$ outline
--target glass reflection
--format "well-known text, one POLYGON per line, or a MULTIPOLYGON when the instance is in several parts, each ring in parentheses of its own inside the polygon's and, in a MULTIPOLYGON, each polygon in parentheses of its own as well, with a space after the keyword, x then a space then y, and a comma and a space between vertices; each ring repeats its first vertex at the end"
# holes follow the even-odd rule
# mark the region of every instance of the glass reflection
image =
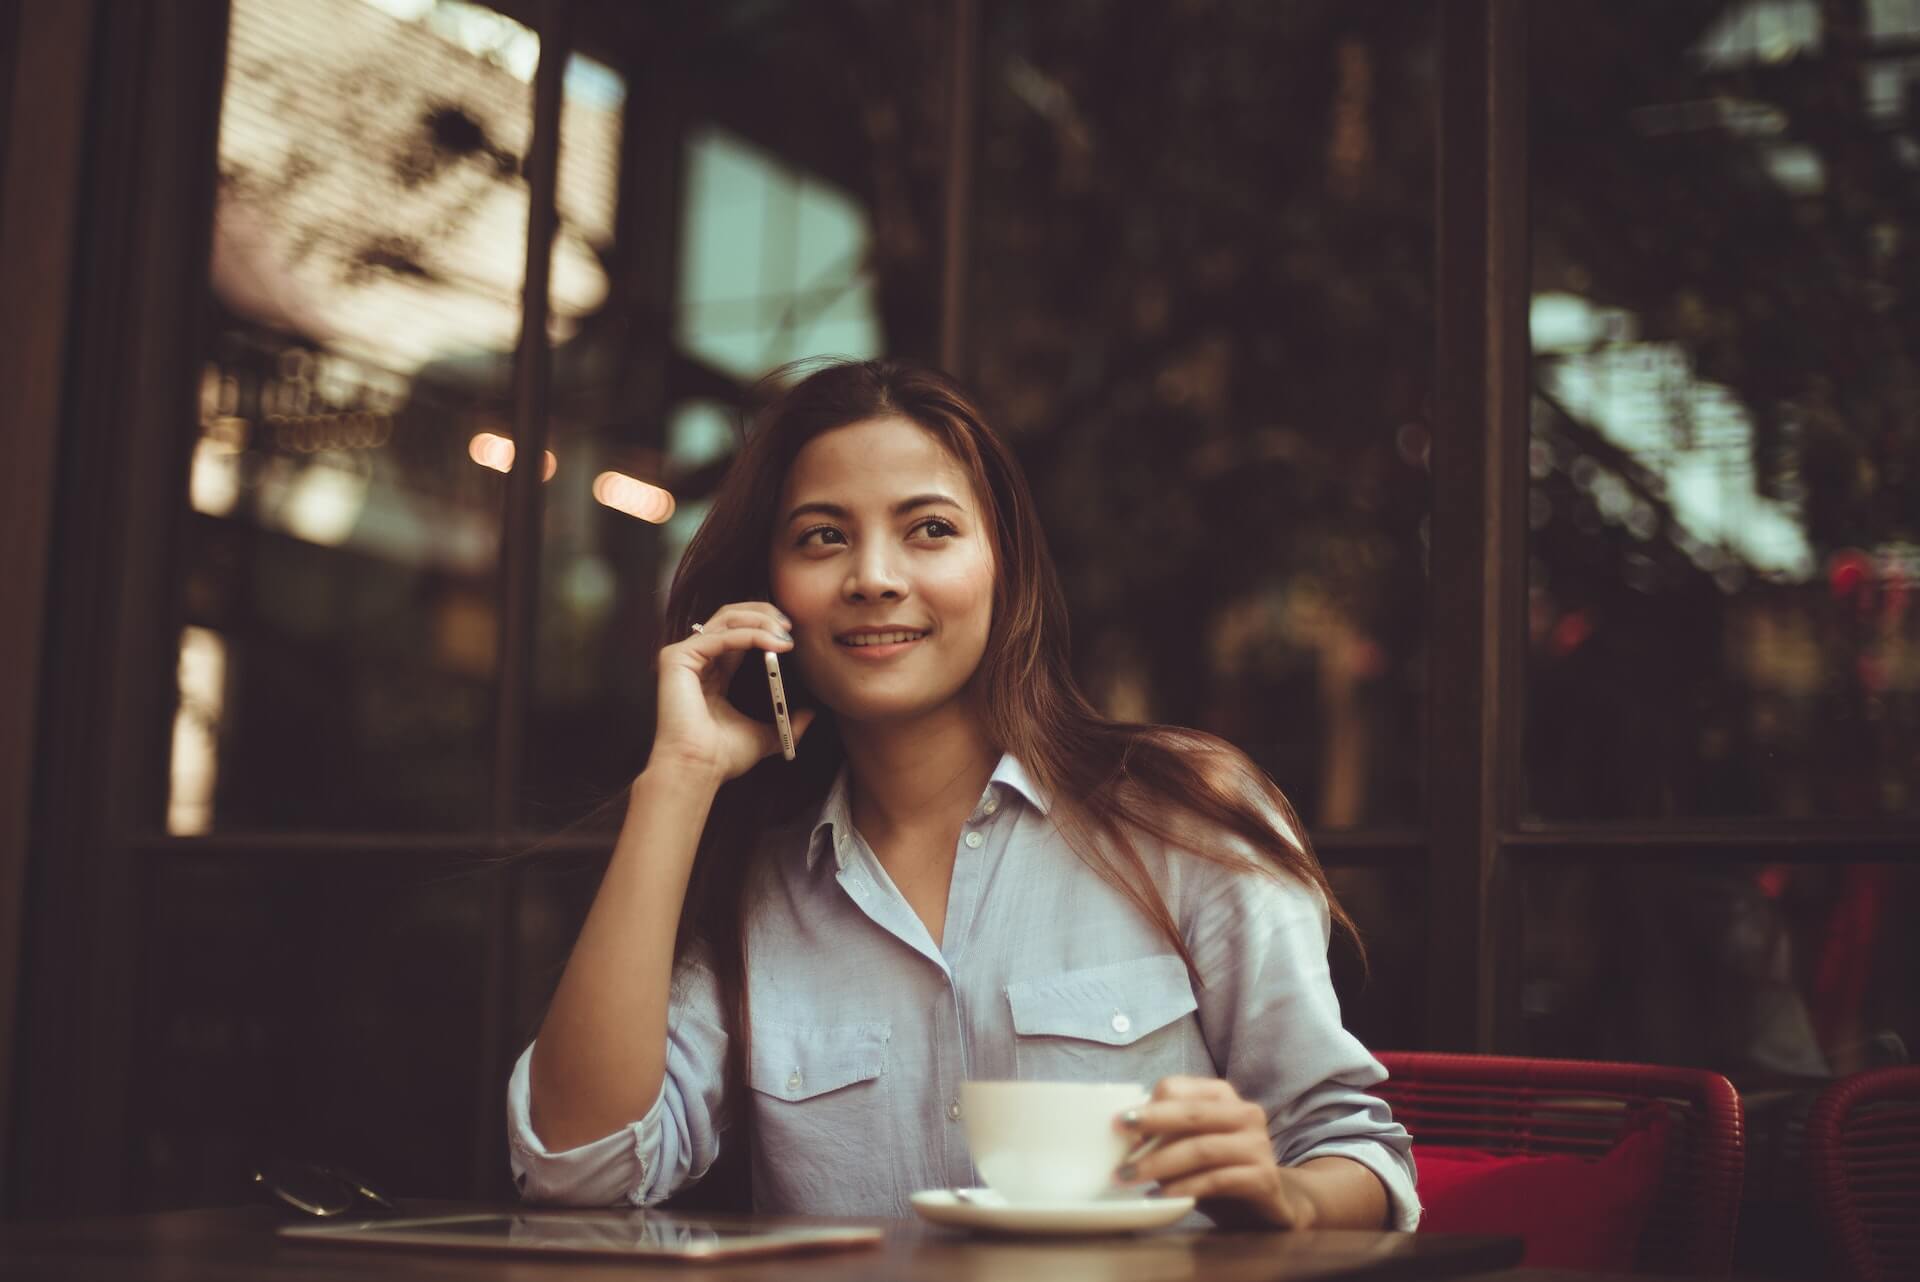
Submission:
MULTIPOLYGON (((189 476, 182 574, 187 621, 167 827, 177 833, 253 827, 465 828, 484 823, 497 609, 501 453, 512 456, 508 370, 518 334, 529 199, 521 168, 531 136, 531 82, 540 51, 535 33, 486 7, 445 0, 238 0, 233 6, 219 141, 219 182, 209 282, 215 325, 202 372, 198 436, 189 476)), ((595 265, 569 247, 555 281, 587 301, 595 265)))
POLYGON ((1920 209, 1912 6, 1879 2, 1845 11, 1804 4, 1692 2, 1567 5, 1535 30, 1532 102, 1534 255, 1527 808, 1550 820, 1731 816, 1834 818, 1920 813, 1920 608, 1920 437, 1906 426, 1919 384, 1911 294, 1919 264, 1906 235, 1920 209))
POLYGON ((968 350, 987 401, 999 408, 1034 482, 1070 599, 1078 668, 1089 691, 1110 715, 1200 726, 1237 741, 1277 778, 1312 825, 1329 828, 1416 821, 1423 811, 1419 756, 1425 664, 1423 520, 1428 509, 1427 406, 1431 360, 1433 39, 1428 5, 1266 4, 1084 6, 1005 0, 984 6, 978 187, 968 350))
POLYGON ((1920 1040, 1920 997, 1910 984, 1920 965, 1915 935, 1903 926, 1920 908, 1920 874, 1903 864, 1777 864, 1757 866, 1623 865, 1530 868, 1524 878, 1522 1025, 1526 1053, 1705 1066, 1749 1084, 1838 1076, 1885 1064, 1907 1062, 1920 1040))
POLYGON ((704 127, 687 138, 686 247, 682 256, 676 340, 687 352, 744 381, 804 356, 825 355, 868 358, 883 352, 874 298, 872 231, 862 207, 846 193, 723 129, 704 127))
POLYGON ((623 786, 643 764, 651 729, 658 610, 674 568, 732 454, 751 385, 776 364, 809 355, 929 354, 934 323, 942 118, 940 24, 932 10, 912 16, 863 2, 765 5, 741 1, 699 6, 677 14, 636 6, 599 11, 567 73, 561 120, 561 236, 587 250, 605 271, 605 292, 577 307, 562 304, 556 258, 554 313, 568 322, 554 337, 551 439, 560 469, 547 489, 528 768, 529 823, 544 830, 570 821, 623 786), (716 73, 689 80, 683 67, 693 57, 716 73), (569 163, 594 176, 569 188, 569 163), (845 73, 820 77, 818 56, 845 73))

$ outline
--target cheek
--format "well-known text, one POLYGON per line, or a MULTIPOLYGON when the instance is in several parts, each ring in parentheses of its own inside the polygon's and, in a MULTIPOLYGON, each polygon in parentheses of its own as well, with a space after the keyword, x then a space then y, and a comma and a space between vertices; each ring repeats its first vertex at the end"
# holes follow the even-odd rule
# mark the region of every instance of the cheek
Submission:
POLYGON ((940 573, 923 580, 921 589, 951 623, 959 624, 964 620, 983 634, 991 620, 994 579, 991 562, 980 561, 943 568, 940 573))
POLYGON ((821 617, 833 598, 832 586, 822 576, 806 574, 803 568, 790 565, 785 568, 775 567, 770 576, 770 590, 773 603, 797 623, 803 626, 821 617))

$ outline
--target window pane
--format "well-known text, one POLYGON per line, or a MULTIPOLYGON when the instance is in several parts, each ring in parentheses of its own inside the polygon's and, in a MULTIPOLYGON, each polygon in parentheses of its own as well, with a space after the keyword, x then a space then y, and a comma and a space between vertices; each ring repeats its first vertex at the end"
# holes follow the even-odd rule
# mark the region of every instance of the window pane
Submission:
POLYGON ((1423 813, 1419 756, 1425 657, 1423 542, 1432 328, 1434 62, 1430 6, 1311 3, 1079 5, 1003 0, 985 6, 979 160, 968 349, 987 400, 1001 412, 1033 479, 1070 600, 1078 668, 1091 696, 1113 715, 1206 727, 1245 746, 1275 777, 1316 827, 1412 822, 1423 813))
POLYGON ((1357 924, 1365 950, 1365 961, 1346 941, 1336 940, 1330 950, 1330 965, 1346 1028, 1371 1049, 1410 1049, 1422 1044, 1424 1037, 1427 916, 1426 875, 1418 858, 1388 867, 1332 867, 1327 870, 1336 897, 1357 924))
MULTIPOLYGON (((321 858, 152 857, 144 883, 150 895, 134 1051, 129 1181, 138 1207, 228 1205, 243 1197, 252 1164, 274 1157, 338 1162, 385 1190, 408 1196, 471 1196, 476 1118, 501 1098, 499 1081, 480 1081, 475 1062, 485 1036, 484 987, 490 921, 486 881, 469 867, 386 851, 332 852, 321 858)), ((499 1159, 500 1184, 507 1184, 504 1152, 499 1159)))
POLYGON ((211 274, 213 338, 205 363, 180 575, 186 612, 167 826, 176 834, 240 828, 456 828, 486 823, 495 661, 499 527, 511 407, 506 369, 517 338, 529 199, 523 178, 538 41, 526 28, 484 8, 444 0, 236 0, 219 140, 219 193, 211 274))
POLYGON ((1527 1054, 1701 1065, 1743 1081, 1842 1075, 1881 1064, 1904 1062, 1920 1042, 1920 995, 1910 981, 1920 970, 1920 938, 1908 926, 1920 909, 1920 865, 1786 863, 1748 866, 1610 865, 1532 868, 1525 871, 1522 1018, 1527 1054))
POLYGON ((1533 30, 1531 123, 1533 237, 1530 646, 1526 761, 1530 813, 1553 820, 1712 816, 1864 817, 1920 814, 1920 437, 1913 425, 1920 329, 1913 233, 1920 205, 1912 6, 1639 1, 1561 5, 1533 30), (1862 14, 1859 30, 1828 28, 1825 14, 1862 14))
POLYGON ((550 829, 621 788, 644 763, 651 732, 658 617, 673 570, 733 449, 748 386, 777 364, 812 355, 932 354, 936 329, 944 117, 942 25, 934 6, 783 4, 727 0, 662 14, 638 5, 589 10, 590 34, 569 70, 561 122, 560 235, 555 248, 552 442, 558 468, 548 488, 527 786, 533 826, 550 829))

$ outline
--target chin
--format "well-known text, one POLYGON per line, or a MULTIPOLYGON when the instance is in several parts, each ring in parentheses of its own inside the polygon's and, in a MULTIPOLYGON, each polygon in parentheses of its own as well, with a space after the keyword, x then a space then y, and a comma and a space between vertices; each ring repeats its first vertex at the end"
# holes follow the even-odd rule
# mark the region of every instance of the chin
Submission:
POLYGON ((839 721, 844 724, 881 724, 914 720, 939 711, 953 702, 957 693, 943 697, 928 698, 909 695, 896 698, 876 697, 865 695, 835 702, 832 706, 839 721))

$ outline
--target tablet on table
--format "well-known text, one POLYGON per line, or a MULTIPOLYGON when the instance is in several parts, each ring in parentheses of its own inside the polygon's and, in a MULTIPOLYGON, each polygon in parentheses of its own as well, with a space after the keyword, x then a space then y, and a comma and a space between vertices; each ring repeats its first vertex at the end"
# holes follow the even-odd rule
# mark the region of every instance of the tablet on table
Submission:
POLYGON ((427 1217, 281 1226, 280 1235, 300 1241, 620 1256, 627 1258, 709 1259, 870 1246, 881 1242, 883 1230, 868 1226, 784 1226, 641 1211, 480 1212, 427 1217))

